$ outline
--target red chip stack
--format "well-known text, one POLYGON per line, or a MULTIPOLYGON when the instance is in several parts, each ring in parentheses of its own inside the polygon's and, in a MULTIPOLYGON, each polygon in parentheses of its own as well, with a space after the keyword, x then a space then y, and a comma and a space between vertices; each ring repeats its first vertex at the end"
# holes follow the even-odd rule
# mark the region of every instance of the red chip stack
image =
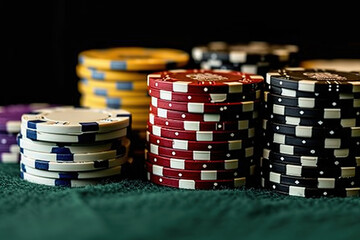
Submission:
POLYGON ((215 189, 225 187, 240 187, 248 185, 255 172, 255 140, 260 104, 260 98, 264 80, 262 76, 226 70, 171 70, 148 75, 148 88, 151 99, 147 136, 146 161, 145 165, 148 179, 157 184, 172 187, 190 189, 215 189))

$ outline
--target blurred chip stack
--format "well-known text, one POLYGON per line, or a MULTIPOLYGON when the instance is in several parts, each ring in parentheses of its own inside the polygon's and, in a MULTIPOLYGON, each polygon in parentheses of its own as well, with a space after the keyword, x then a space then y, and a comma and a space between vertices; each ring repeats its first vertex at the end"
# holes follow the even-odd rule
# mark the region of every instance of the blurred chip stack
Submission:
POLYGON ((201 69, 226 69, 261 75, 265 77, 268 71, 291 66, 298 66, 298 47, 295 45, 280 45, 270 44, 266 42, 254 42, 234 44, 229 44, 225 42, 211 42, 207 45, 194 47, 192 51, 192 57, 197 65, 198 64, 201 69))
POLYGON ((19 148, 16 143, 16 135, 20 132, 21 118, 22 114, 41 108, 48 107, 50 106, 47 104, 43 104, 37 103, 39 104, 31 104, 27 105, 23 104, 13 105, 4 106, 0 107, 0 163, 19 163, 19 148))
POLYGON ((102 183, 112 177, 119 176, 123 171, 123 165, 131 161, 128 157, 130 145, 130 141, 127 137, 128 131, 130 124, 131 114, 124 110, 106 110, 68 107, 56 107, 58 108, 42 109, 21 116, 21 134, 18 135, 17 141, 20 148, 21 156, 20 167, 21 177, 28 182, 52 186, 77 187, 102 183))
POLYGON ((274 72, 269 72, 266 80, 267 88, 265 95, 265 118, 263 122, 264 135, 263 136, 264 146, 261 164, 262 169, 262 186, 276 192, 288 195, 304 197, 350 196, 359 195, 360 189, 360 95, 360 76, 354 73, 331 70, 323 70, 296 68, 290 68, 274 72))
POLYGON ((174 70, 155 73, 148 75, 149 94, 151 98, 151 103, 147 133, 146 169, 148 179, 157 184, 176 188, 197 189, 213 189, 225 187, 239 187, 251 184, 255 168, 254 155, 255 139, 260 102, 261 91, 263 84, 262 76, 226 70, 174 70))
POLYGON ((360 73, 360 59, 313 59, 311 60, 305 60, 300 63, 300 66, 304 68, 317 69, 330 69, 339 71, 356 72, 360 73))
POLYGON ((134 158, 139 159, 143 159, 144 153, 146 120, 147 121, 150 99, 147 93, 146 74, 157 70, 174 69, 185 66, 189 60, 189 55, 181 50, 171 49, 153 49, 138 47, 122 47, 98 50, 87 50, 79 54, 79 64, 77 67, 77 74, 81 79, 78 85, 79 90, 82 95, 81 100, 81 106, 101 108, 112 108, 116 109, 121 108, 125 109, 132 113, 132 146, 134 158))

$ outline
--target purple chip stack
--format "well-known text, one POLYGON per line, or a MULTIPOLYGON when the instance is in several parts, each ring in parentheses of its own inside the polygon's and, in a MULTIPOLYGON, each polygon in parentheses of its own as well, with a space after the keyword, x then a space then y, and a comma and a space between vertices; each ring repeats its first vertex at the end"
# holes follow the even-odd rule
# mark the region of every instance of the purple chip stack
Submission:
POLYGON ((22 114, 38 109, 50 107, 50 104, 37 103, 35 104, 22 104, 3 106, 0 107, 0 163, 18 163, 20 159, 19 148, 16 141, 16 137, 20 130, 21 122, 21 118, 22 114))

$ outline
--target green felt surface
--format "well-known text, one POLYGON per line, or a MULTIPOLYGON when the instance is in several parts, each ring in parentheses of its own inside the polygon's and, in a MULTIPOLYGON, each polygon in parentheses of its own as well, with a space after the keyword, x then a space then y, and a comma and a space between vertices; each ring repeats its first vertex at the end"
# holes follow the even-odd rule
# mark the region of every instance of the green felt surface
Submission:
POLYGON ((305 199, 278 195, 264 190, 229 190, 207 191, 180 190, 157 186, 141 180, 124 180, 118 183, 74 189, 70 189, 37 185, 22 181, 18 176, 18 165, 2 165, 0 167, 0 240, 19 239, 47 239, 51 240, 64 239, 104 240, 109 239, 143 239, 150 240, 173 239, 205 239, 209 240, 230 239, 326 239, 330 240, 349 239, 353 240, 360 239, 360 198, 305 199))

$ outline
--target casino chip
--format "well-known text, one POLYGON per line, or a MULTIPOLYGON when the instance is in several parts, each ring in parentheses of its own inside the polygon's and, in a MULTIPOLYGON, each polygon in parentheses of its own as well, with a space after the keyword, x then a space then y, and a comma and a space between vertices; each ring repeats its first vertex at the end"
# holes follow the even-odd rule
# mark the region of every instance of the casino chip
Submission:
MULTIPOLYGON (((171 49, 151 49, 139 47, 121 47, 100 50, 96 49, 83 51, 79 55, 79 61, 76 70, 77 74, 80 79, 78 83, 78 89, 81 94, 80 105, 83 106, 102 109, 106 108, 117 109, 124 109, 128 111, 132 114, 132 153, 135 159, 144 160, 144 156, 145 134, 149 111, 150 98, 148 94, 148 89, 146 80, 147 74, 156 71, 162 71, 168 69, 174 69, 185 66, 189 60, 189 55, 181 50, 171 49)), ((260 92, 243 94, 246 100, 253 101, 260 97, 260 92)), ((233 99, 241 95, 237 94, 228 97, 233 99)), ((143 164, 139 161, 141 168, 143 164)))
POLYGON ((299 49, 296 45, 277 45, 264 42, 254 42, 234 44, 229 44, 225 42, 211 42, 204 46, 197 46, 192 49, 192 57, 201 69, 210 70, 220 69, 237 71, 261 75, 265 77, 267 72, 273 69, 277 69, 292 66, 297 66, 297 57, 299 49))
POLYGON ((260 107, 259 97, 263 87, 263 80, 261 76, 226 70, 194 70, 173 70, 149 74, 148 79, 149 94, 151 98, 149 119, 147 127, 146 162, 145 167, 150 181, 156 184, 172 187, 190 189, 214 189, 227 187, 253 186, 255 171, 255 161, 257 150, 255 130, 259 128, 258 114, 260 107))
POLYGON ((22 104, 3 106, 0 107, 0 163, 18 163, 20 159, 20 150, 17 145, 16 136, 20 131, 21 123, 21 118, 22 114, 30 112, 39 109, 50 107, 51 105, 43 103, 35 103, 33 104, 22 104))
POLYGON ((269 72, 266 79, 266 90, 264 97, 264 107, 263 134, 262 138, 263 152, 261 162, 261 185, 269 190, 288 195, 304 197, 353 196, 360 196, 360 154, 358 150, 360 143, 360 126, 359 121, 360 117, 360 77, 357 73, 343 72, 332 70, 324 70, 296 68, 289 68, 274 72, 269 72))
POLYGON ((36 110, 22 115, 20 124, 21 129, 20 133, 17 137, 17 142, 20 149, 21 160, 20 161, 20 177, 27 181, 39 184, 54 186, 77 187, 101 183, 111 177, 116 177, 124 172, 122 166, 131 161, 129 157, 130 141, 127 137, 130 135, 131 119, 131 114, 124 110, 63 107, 55 107, 36 110))
POLYGON ((333 59, 329 60, 325 59, 313 59, 315 60, 311 60, 301 61, 300 66, 304 68, 321 69, 330 69, 339 71, 354 72, 360 72, 360 59, 333 59))

